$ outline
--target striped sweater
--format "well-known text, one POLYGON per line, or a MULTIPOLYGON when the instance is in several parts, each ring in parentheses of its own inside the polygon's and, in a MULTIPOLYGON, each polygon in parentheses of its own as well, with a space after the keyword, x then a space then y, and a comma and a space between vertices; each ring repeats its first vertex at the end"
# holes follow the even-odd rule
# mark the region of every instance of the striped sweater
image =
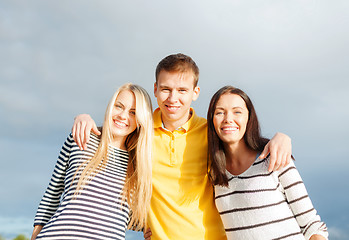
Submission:
POLYGON ((98 173, 81 192, 77 197, 73 197, 77 185, 78 179, 73 177, 78 167, 84 162, 92 157, 96 151, 99 144, 99 139, 94 135, 91 136, 87 151, 81 151, 76 144, 70 134, 64 144, 60 152, 51 180, 38 208, 33 225, 45 225, 36 239, 125 239, 125 233, 129 217, 129 210, 128 205, 121 200, 121 195, 125 180, 128 161, 128 152, 111 146, 109 146, 108 153, 108 162, 106 168, 98 173))
POLYGON ((256 160, 254 164, 242 174, 235 176, 226 171, 229 181, 229 187, 215 186, 215 202, 223 222, 228 239, 256 239, 260 240, 264 239, 268 240, 273 239, 308 239, 314 234, 318 234, 327 238, 328 236, 326 225, 321 220, 313 206, 300 176, 293 162, 293 161, 281 171, 277 171, 270 173, 267 171, 269 160, 256 160))

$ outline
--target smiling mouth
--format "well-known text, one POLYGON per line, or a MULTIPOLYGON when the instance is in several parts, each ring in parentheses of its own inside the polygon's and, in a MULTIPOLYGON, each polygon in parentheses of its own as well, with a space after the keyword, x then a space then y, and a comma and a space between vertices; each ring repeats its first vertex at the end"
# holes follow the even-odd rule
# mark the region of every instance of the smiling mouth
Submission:
POLYGON ((176 111, 181 107, 177 106, 173 106, 165 105, 168 110, 171 111, 176 111))
POLYGON ((236 127, 223 127, 220 129, 224 132, 231 132, 236 131, 240 128, 236 127))
POLYGON ((128 127, 126 126, 128 125, 115 119, 113 121, 116 126, 120 128, 128 127))

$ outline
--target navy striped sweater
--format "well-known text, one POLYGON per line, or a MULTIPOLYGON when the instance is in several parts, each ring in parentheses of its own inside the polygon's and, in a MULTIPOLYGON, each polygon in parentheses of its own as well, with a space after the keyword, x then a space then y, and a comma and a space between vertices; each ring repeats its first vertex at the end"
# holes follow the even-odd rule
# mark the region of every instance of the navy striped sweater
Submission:
POLYGON ((79 166, 94 155, 99 144, 99 140, 97 136, 91 135, 87 151, 81 151, 76 144, 70 134, 64 144, 60 152, 51 180, 38 208, 33 225, 45 225, 36 239, 125 239, 125 233, 129 219, 129 209, 127 204, 121 200, 122 190, 124 186, 128 161, 128 152, 111 146, 108 149, 108 162, 106 168, 98 173, 84 188, 79 195, 73 197, 78 181, 77 177, 72 181, 75 173, 79 166))

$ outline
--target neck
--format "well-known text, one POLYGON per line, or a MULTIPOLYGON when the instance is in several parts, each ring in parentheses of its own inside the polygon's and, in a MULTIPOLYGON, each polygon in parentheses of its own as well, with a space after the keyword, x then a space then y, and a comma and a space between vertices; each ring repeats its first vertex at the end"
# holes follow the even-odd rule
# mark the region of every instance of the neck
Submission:
POLYGON ((126 138, 119 138, 114 136, 110 143, 109 144, 114 147, 124 150, 126 150, 125 142, 126 138))
POLYGON ((172 131, 173 131, 181 127, 187 122, 188 122, 192 115, 192 111, 190 110, 189 110, 186 118, 180 119, 177 121, 171 121, 163 118, 163 116, 161 116, 161 119, 164 126, 167 130, 172 131))
POLYGON ((226 156, 226 169, 231 173, 234 175, 238 175, 244 172, 245 171, 254 163, 257 152, 253 150, 250 149, 246 144, 242 138, 239 142, 231 144, 225 144, 224 147, 225 152, 226 156))

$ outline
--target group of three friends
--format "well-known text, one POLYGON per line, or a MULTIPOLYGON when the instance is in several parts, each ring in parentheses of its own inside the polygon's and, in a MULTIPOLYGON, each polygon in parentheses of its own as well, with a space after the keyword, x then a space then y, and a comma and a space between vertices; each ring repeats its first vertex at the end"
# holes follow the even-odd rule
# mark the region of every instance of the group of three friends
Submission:
POLYGON ((154 92, 159 107, 153 113, 149 94, 141 87, 134 84, 125 84, 116 91, 108 104, 102 128, 97 128, 90 115, 83 114, 76 117, 72 131, 62 148, 49 185, 41 201, 35 218, 32 239, 124 239, 127 227, 138 230, 144 229, 144 239, 206 239, 210 240, 233 239, 327 239, 328 235, 326 226, 317 214, 291 158, 291 142, 288 136, 278 132, 270 141, 262 137, 256 113, 250 98, 241 90, 228 85, 217 91, 211 100, 207 115, 207 121, 197 115, 190 104, 199 97, 200 89, 198 85, 199 69, 191 58, 183 54, 173 54, 162 59, 156 68, 154 92))

